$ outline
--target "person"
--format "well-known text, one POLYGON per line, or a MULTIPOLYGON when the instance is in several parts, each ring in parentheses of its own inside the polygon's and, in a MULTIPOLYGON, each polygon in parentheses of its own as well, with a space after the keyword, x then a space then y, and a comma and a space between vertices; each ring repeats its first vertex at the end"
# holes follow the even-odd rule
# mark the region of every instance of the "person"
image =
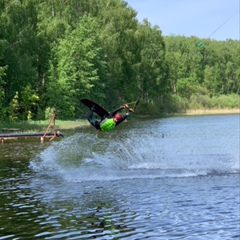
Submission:
POLYGON ((99 121, 93 119, 93 113, 95 109, 94 106, 90 109, 90 113, 88 114, 87 119, 93 127, 94 126, 97 130, 102 131, 108 131, 113 129, 118 125, 124 121, 129 115, 130 112, 133 112, 133 109, 128 107, 128 105, 126 104, 122 107, 117 109, 104 118, 99 121), (126 108, 129 111, 123 117, 121 113, 119 112, 126 108))

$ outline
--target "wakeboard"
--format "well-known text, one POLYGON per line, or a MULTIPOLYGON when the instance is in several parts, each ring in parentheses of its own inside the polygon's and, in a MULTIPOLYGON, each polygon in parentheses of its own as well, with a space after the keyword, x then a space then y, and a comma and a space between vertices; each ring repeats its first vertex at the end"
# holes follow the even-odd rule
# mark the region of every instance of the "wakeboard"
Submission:
POLYGON ((109 115, 109 112, 101 106, 93 101, 89 99, 82 99, 80 100, 81 102, 82 103, 90 109, 94 106, 94 110, 93 110, 96 114, 102 118, 104 118, 109 115))

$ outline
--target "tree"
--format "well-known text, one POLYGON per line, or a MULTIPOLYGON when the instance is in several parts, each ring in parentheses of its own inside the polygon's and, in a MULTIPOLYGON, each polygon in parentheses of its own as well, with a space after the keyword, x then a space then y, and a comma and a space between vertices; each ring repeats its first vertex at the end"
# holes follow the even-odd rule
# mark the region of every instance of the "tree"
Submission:
POLYGON ((204 71, 204 80, 203 84, 209 91, 211 97, 219 93, 219 79, 221 79, 221 78, 218 65, 216 64, 215 66, 211 67, 207 66, 204 71))
MULTIPOLYGON (((0 24, 0 39, 4 39, 4 53, 0 59, 1 65, 5 66, 4 87, 4 105, 7 106, 14 98, 18 91, 18 99, 19 105, 22 101, 22 91, 26 85, 31 85, 33 89, 37 89, 38 81, 38 76, 36 66, 38 59, 36 52, 37 47, 36 24, 37 20, 36 15, 35 1, 27 1, 29 0, 17 1, 10 0, 4 2, 3 8, 1 9, 0 24)), ((19 108, 20 112, 23 109, 19 108)), ((18 113, 16 116, 20 116, 18 113)))
POLYGON ((71 32, 65 35, 65 38, 60 41, 59 47, 56 48, 56 66, 52 70, 50 78, 50 82, 48 88, 49 99, 48 103, 50 107, 54 107, 57 109, 61 109, 61 117, 66 119, 67 118, 77 117, 81 112, 79 105, 79 100, 84 97, 90 97, 93 99, 103 100, 105 97, 104 90, 105 66, 104 57, 101 46, 101 37, 98 31, 99 28, 94 18, 84 15, 80 20, 79 26, 71 32), (61 98, 57 97, 61 95, 61 98))
POLYGON ((106 55, 106 64, 107 78, 105 79, 106 85, 105 91, 107 96, 106 101, 106 105, 111 108, 121 105, 125 102, 131 102, 137 99, 139 92, 137 85, 136 73, 134 69, 134 64, 136 63, 135 54, 137 48, 135 36, 135 33, 137 29, 137 22, 136 17, 137 13, 131 8, 127 7, 127 2, 116 0, 109 1, 103 0, 99 10, 98 19, 104 41, 102 43, 103 49, 106 55))
POLYGON ((139 84, 141 89, 144 94, 144 101, 157 104, 161 103, 162 97, 168 92, 167 85, 167 67, 165 57, 165 44, 162 37, 161 32, 158 26, 151 27, 151 24, 145 19, 141 25, 139 25, 138 31, 136 34, 138 46, 138 53, 139 59, 138 70, 138 74, 139 84))

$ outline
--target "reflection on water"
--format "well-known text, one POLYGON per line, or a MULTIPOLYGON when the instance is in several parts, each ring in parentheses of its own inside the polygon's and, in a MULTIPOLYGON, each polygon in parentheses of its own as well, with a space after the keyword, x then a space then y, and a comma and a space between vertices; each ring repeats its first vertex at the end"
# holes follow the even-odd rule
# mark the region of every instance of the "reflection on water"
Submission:
POLYGON ((99 133, 91 128, 74 134, 60 141, 51 143, 23 143, 19 142, 0 145, 0 151, 0 201, 0 214, 1 218, 0 239, 95 239, 225 239, 239 239, 239 233, 239 131, 239 116, 235 115, 223 116, 181 117, 139 122, 129 122, 108 133, 99 133))

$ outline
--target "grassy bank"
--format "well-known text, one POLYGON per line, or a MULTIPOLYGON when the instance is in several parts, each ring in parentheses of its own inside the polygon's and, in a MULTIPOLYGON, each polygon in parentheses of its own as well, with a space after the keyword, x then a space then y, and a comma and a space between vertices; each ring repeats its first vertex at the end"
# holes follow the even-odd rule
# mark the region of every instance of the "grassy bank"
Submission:
MULTIPOLYGON (((30 131, 39 132, 44 132, 47 128, 49 124, 49 121, 47 120, 43 120, 45 121, 24 121, 12 123, 0 123, 0 127, 1 131, 3 128, 13 128, 18 129, 22 132, 30 131)), ((89 125, 89 123, 84 119, 79 119, 81 120, 69 121, 55 120, 55 125, 57 130, 68 129, 73 129, 77 127, 84 127, 89 125)), ((54 130, 53 129, 53 124, 51 124, 49 130, 50 131, 54 130)))

